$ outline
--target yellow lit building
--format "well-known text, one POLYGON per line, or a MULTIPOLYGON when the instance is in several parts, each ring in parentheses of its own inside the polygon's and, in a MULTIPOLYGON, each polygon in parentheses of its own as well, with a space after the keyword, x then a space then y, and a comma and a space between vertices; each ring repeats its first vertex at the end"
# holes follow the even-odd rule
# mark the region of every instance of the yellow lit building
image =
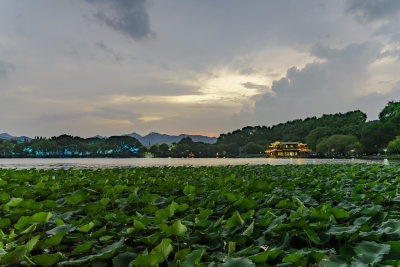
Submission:
POLYGON ((296 158, 301 157, 306 157, 310 154, 311 150, 307 148, 307 145, 300 142, 280 142, 278 141, 273 143, 269 146, 265 152, 267 157, 275 157, 273 158, 280 157, 292 157, 296 158))

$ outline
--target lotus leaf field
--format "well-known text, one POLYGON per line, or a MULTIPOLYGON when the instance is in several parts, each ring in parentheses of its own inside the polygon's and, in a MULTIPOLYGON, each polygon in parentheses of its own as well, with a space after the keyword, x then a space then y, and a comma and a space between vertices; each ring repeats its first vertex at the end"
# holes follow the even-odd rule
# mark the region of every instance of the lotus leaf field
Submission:
POLYGON ((368 165, 300 165, 270 166, 180 167, 83 170, 0 170, 0 266, 7 266, 196 266, 397 266, 400 262, 400 166, 368 165))

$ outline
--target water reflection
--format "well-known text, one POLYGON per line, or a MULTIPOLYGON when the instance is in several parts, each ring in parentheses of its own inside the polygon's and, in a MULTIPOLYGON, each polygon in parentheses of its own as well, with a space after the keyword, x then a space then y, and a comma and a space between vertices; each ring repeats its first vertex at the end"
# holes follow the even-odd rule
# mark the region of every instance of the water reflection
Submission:
POLYGON ((117 159, 95 158, 79 158, 77 159, 0 159, 0 168, 25 169, 33 168, 44 169, 69 169, 67 168, 84 169, 111 168, 118 167, 141 167, 164 166, 215 166, 238 165, 265 165, 263 164, 277 165, 294 164, 298 165, 311 164, 346 164, 353 163, 376 164, 383 164, 387 165, 400 163, 399 162, 386 159, 382 160, 348 159, 316 159, 306 158, 290 159, 262 158, 175 158, 139 158, 117 159))

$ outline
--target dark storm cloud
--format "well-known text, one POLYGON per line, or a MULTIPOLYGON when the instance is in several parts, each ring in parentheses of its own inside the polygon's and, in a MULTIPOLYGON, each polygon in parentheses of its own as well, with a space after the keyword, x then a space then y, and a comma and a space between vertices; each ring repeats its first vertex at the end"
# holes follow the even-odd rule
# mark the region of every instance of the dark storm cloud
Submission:
POLYGON ((352 109, 353 106, 349 102, 353 94, 363 87, 369 76, 369 65, 374 62, 380 53, 381 47, 379 43, 366 42, 359 44, 352 44, 340 49, 332 49, 328 47, 320 45, 316 45, 311 50, 311 54, 325 61, 311 63, 300 69, 296 67, 288 69, 285 77, 279 80, 275 80, 272 84, 271 88, 275 95, 267 94, 263 95, 256 103, 255 112, 256 116, 260 122, 270 122, 275 123, 308 116, 314 116, 318 114, 331 113, 352 109), (275 117, 279 111, 279 118, 275 117))
POLYGON ((11 72, 15 70, 15 69, 14 65, 13 65, 9 63, 4 62, 0 60, 0 78, 4 78, 5 77, 11 72))
POLYGON ((387 18, 394 15, 400 11, 400 1, 396 0, 349 0, 347 4, 347 11, 356 14, 357 17, 363 20, 368 21, 379 19, 387 18))
POLYGON ((97 11, 93 14, 96 19, 113 29, 121 32, 136 40, 140 40, 150 36, 152 33, 150 27, 150 22, 148 13, 146 9, 146 0, 114 0, 110 1, 106 0, 86 0, 87 2, 97 6, 97 11))
POLYGON ((311 49, 311 54, 321 59, 327 60, 324 62, 318 62, 307 64, 304 68, 300 69, 293 67, 287 70, 286 77, 272 83, 272 90, 279 96, 288 93, 293 94, 293 96, 308 94, 312 92, 325 93, 338 93, 342 90, 346 90, 350 87, 354 87, 354 81, 364 76, 370 63, 377 59, 381 46, 377 43, 366 42, 361 44, 351 44, 342 49, 334 49, 318 44, 311 49))
POLYGON ((377 35, 387 36, 389 37, 391 42, 396 43, 400 43, 400 24, 398 20, 394 20, 394 21, 387 23, 381 26, 376 32, 377 35))

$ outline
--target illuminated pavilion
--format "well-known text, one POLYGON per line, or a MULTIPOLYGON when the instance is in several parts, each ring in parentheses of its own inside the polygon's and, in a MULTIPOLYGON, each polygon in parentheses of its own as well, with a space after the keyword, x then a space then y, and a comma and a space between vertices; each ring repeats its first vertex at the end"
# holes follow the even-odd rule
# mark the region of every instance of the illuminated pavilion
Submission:
POLYGON ((272 158, 281 157, 295 158, 304 157, 308 157, 311 151, 312 150, 308 149, 306 144, 299 142, 282 142, 276 141, 278 142, 271 143, 271 145, 267 148, 265 152, 267 157, 274 157, 272 158))

